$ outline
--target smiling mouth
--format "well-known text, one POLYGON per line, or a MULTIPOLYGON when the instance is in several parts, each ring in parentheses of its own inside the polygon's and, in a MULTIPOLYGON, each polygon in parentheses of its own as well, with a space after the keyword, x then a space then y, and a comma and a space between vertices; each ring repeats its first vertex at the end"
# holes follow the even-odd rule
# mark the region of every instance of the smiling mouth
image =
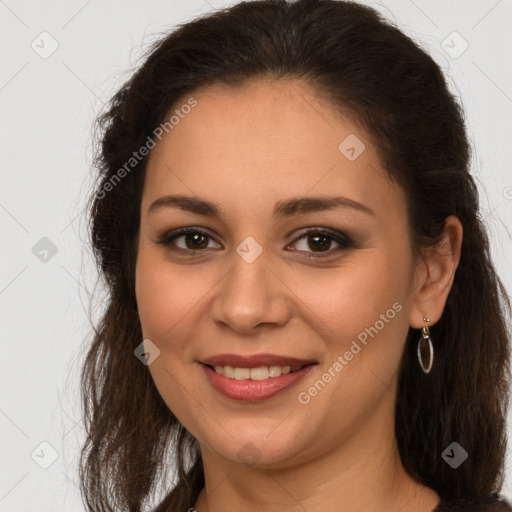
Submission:
POLYGON ((307 366, 309 366, 316 363, 290 366, 286 365, 282 366, 278 365, 262 366, 254 368, 249 368, 215 365, 215 366, 203 363, 218 374, 230 379, 241 380, 254 380, 258 381, 270 379, 296 372, 307 366))
MULTIPOLYGON (((225 365, 213 365, 205 362, 199 363, 205 373, 207 380, 216 391, 227 398, 240 402, 255 403, 264 401, 280 394, 294 386, 308 374, 318 363, 304 361, 299 366, 279 365, 261 366, 254 366, 254 360, 251 367, 236 367, 225 365)), ((249 361, 244 364, 251 364, 249 361)))

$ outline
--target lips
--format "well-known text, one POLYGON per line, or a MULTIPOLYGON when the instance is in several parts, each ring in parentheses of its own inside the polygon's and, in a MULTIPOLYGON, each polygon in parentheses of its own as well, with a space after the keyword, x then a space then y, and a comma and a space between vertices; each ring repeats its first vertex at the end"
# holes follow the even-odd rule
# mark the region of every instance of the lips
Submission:
POLYGON ((313 360, 298 359, 293 357, 274 354, 264 353, 262 354, 256 354, 245 356, 234 354, 220 354, 206 358, 200 361, 202 363, 211 366, 229 366, 241 368, 257 368, 263 366, 304 366, 317 362, 313 360))
MULTIPOLYGON (((253 403, 261 402, 274 397, 297 385, 313 368, 315 364, 307 364, 297 371, 275 377, 268 378, 264 380, 251 380, 249 379, 239 380, 222 375, 211 369, 209 365, 200 363, 200 365, 208 381, 217 392, 225 397, 240 403, 246 402, 253 403)), ((288 362, 292 359, 288 357, 288 362)))

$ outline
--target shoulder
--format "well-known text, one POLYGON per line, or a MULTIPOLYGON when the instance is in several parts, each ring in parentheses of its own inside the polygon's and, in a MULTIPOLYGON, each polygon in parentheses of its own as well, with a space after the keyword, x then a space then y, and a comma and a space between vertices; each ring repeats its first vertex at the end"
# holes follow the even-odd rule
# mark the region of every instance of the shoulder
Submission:
POLYGON ((499 494, 492 494, 487 500, 478 502, 478 503, 464 499, 460 499, 449 501, 443 501, 435 508, 433 512, 512 512, 512 504, 499 494))

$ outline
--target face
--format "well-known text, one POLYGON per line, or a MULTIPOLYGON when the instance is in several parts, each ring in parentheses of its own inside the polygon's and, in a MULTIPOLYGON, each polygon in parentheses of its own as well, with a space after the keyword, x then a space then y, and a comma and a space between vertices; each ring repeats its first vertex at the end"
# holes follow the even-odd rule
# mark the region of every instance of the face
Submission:
POLYGON ((409 325, 413 267, 404 194, 391 184, 370 141, 357 125, 337 115, 305 85, 298 82, 257 81, 237 89, 214 86, 192 95, 198 103, 158 142, 149 159, 142 199, 135 292, 147 351, 161 351, 149 367, 156 386, 171 411, 198 440, 202 449, 221 460, 237 462, 248 456, 262 466, 290 467, 386 428, 391 424, 396 388, 397 372, 409 325), (291 375, 286 368, 263 370, 234 370, 236 378, 225 384, 231 374, 216 375, 202 363, 220 354, 247 356, 272 353, 271 360, 225 365, 238 367, 299 366, 283 364, 288 357, 314 363, 291 375), (166 196, 187 196, 216 205, 217 215, 205 206, 194 208, 192 201, 159 200, 166 196), (310 198, 343 198, 329 206, 310 198), (211 384, 219 381, 230 397, 211 384))

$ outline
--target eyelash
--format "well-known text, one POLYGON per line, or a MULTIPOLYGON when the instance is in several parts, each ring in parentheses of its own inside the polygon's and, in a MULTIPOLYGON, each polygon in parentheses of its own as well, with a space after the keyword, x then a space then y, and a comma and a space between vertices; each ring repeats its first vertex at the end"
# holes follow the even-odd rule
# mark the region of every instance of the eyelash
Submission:
MULTIPOLYGON (((305 252, 311 255, 303 257, 310 259, 320 258, 330 256, 335 252, 348 249, 354 248, 355 246, 352 240, 346 235, 340 232, 326 228, 310 228, 300 234, 301 235, 292 242, 292 244, 309 236, 318 235, 326 237, 342 246, 336 249, 317 253, 304 251, 297 252, 305 252)), ((209 233, 201 229, 191 227, 187 228, 183 228, 177 231, 164 234, 156 243, 165 246, 176 254, 191 257, 197 256, 190 253, 207 251, 207 249, 197 249, 199 250, 178 248, 171 245, 173 241, 181 236, 189 234, 199 234, 209 238, 214 239, 209 233)))

